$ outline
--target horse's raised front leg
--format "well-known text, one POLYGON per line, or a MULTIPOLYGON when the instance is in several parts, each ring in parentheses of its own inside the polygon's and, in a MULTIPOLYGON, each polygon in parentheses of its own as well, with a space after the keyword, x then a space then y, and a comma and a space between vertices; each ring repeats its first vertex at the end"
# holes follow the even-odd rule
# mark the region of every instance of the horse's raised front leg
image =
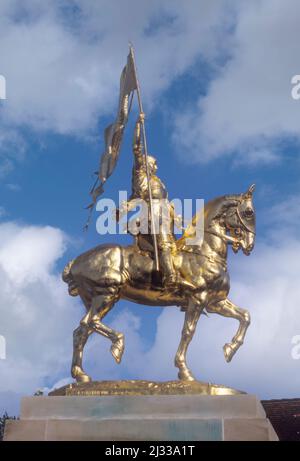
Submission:
POLYGON ((181 339, 175 358, 175 366, 179 369, 178 376, 179 379, 182 380, 194 381, 195 379, 189 368, 187 366, 186 361, 186 357, 187 349, 193 337, 200 314, 202 310, 200 306, 196 302, 190 301, 187 309, 185 315, 184 325, 182 331, 181 339))
POLYGON ((250 324, 250 315, 248 311, 239 307, 232 303, 228 298, 218 303, 209 305, 206 310, 210 313, 216 313, 221 315, 227 317, 233 318, 239 321, 239 326, 237 332, 232 339, 230 343, 226 343, 223 348, 226 361, 230 362, 232 358, 244 341, 244 339, 247 329, 250 324))

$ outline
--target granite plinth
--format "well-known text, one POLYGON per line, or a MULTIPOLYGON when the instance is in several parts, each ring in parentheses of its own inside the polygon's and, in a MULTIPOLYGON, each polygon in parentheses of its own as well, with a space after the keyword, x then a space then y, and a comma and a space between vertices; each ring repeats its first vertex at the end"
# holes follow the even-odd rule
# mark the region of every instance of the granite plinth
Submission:
POLYGON ((232 395, 122 395, 100 396, 45 396, 27 397, 22 399, 20 420, 7 422, 5 430, 4 440, 53 440, 74 440, 139 441, 194 441, 249 440, 257 441, 278 440, 277 436, 267 418, 260 402, 255 396, 246 394, 232 395))

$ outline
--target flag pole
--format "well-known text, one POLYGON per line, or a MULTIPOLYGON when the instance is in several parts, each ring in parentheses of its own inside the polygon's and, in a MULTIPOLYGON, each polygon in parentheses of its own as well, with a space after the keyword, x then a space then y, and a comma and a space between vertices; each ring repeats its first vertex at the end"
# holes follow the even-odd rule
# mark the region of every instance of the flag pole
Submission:
MULTIPOLYGON (((155 220, 153 207, 152 194, 150 182, 150 176, 148 162, 148 153, 146 135, 144 118, 142 116, 141 118, 142 132, 144 144, 144 152, 146 171, 148 187, 148 191, 150 208, 151 230, 153 240, 155 261, 155 269, 159 272, 159 262, 158 251, 157 238, 155 226, 155 220)), ((129 45, 134 69, 137 87, 137 92, 140 114, 144 114, 142 104, 140 87, 138 78, 137 74, 137 70, 135 61, 134 50, 131 42, 129 45)))

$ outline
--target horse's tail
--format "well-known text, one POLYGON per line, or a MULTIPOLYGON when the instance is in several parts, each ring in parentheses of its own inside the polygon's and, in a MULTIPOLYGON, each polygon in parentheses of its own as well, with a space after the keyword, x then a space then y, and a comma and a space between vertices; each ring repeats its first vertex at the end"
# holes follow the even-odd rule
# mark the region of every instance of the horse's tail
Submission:
POLYGON ((62 273, 62 280, 66 283, 68 284, 68 290, 70 295, 73 296, 78 296, 78 289, 76 284, 73 278, 71 271, 72 266, 75 260, 72 260, 68 262, 64 269, 62 273))

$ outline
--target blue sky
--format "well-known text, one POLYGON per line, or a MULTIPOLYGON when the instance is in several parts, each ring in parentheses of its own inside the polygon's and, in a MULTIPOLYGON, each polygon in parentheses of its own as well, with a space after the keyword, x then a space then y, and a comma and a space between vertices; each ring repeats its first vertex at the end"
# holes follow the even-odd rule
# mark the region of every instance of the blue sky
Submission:
MULTIPOLYGON (((134 42, 145 108, 149 152, 157 157, 160 176, 166 184, 171 198, 211 198, 228 193, 240 193, 256 182, 257 237, 256 248, 250 257, 230 255, 232 300, 251 311, 252 323, 244 345, 230 365, 223 361, 222 346, 235 332, 236 322, 212 316, 201 320, 190 350, 189 360, 197 377, 243 389, 264 398, 299 397, 300 361, 291 358, 291 337, 300 334, 298 277, 300 249, 298 230, 300 217, 299 149, 300 131, 299 125, 300 103, 291 98, 291 78, 300 71, 297 51, 299 6, 296 1, 261 1, 201 2, 158 1, 97 2, 86 0, 39 2, 35 0, 3 0, 0 7, 0 72, 7 80, 7 99, 0 102, 0 271, 2 275, 0 302, 0 333, 7 338, 7 360, 0 360, 0 408, 17 414, 19 397, 69 378, 72 333, 84 311, 80 302, 68 297, 66 287, 60 280, 60 271, 69 259, 102 242, 113 241, 130 242, 130 237, 99 236, 95 231, 96 214, 88 233, 81 232, 88 214, 84 208, 90 201, 88 194, 103 147, 103 130, 115 115, 120 73, 126 60, 128 39, 134 42)), ((109 344, 102 338, 92 338, 86 350, 86 367, 95 379, 133 378, 176 379, 176 370, 172 364, 183 320, 182 314, 175 309, 156 309, 120 302, 106 321, 126 333, 127 345, 123 364, 116 366, 109 354, 109 344)), ((105 197, 116 198, 119 189, 130 191, 132 160, 131 144, 133 127, 137 113, 136 104, 127 128, 118 166, 105 187, 105 197)))

